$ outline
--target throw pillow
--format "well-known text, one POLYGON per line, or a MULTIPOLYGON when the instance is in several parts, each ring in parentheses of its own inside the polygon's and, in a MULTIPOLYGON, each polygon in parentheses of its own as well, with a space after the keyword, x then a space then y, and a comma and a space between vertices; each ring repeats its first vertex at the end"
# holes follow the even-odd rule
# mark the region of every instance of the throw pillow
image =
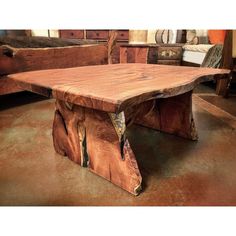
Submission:
POLYGON ((208 36, 211 44, 224 44, 225 34, 226 36, 226 30, 208 30, 208 36))

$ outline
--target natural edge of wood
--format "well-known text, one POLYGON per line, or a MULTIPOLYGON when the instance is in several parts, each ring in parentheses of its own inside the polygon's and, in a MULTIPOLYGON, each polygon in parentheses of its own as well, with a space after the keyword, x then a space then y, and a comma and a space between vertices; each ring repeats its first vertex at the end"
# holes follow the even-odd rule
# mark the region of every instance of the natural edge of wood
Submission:
POLYGON ((108 64, 108 50, 106 45, 100 44, 87 44, 89 45, 67 46, 63 47, 33 48, 15 48, 8 45, 4 45, 0 46, 0 58, 1 62, 0 67, 0 75, 5 75, 22 72, 29 71, 50 69, 65 68, 83 66, 93 65, 108 64))
POLYGON ((170 134, 173 134, 177 136, 195 141, 198 140, 198 136, 193 116, 192 107, 192 91, 176 96, 162 99, 162 98, 157 99, 148 101, 129 109, 125 112, 130 124, 135 123, 139 125, 170 134))
POLYGON ((136 159, 125 134, 126 127, 125 122, 124 113, 117 114, 94 110, 82 107, 62 101, 56 99, 56 108, 53 126, 53 139, 55 151, 61 155, 66 155, 71 160, 84 167, 88 167, 90 171, 106 179, 116 185, 135 195, 139 194, 141 190, 142 177, 139 170, 136 159))
POLYGON ((4 95, 17 92, 23 91, 16 81, 9 79, 11 78, 6 77, 2 76, 4 77, 0 77, 0 95, 4 95))
POLYGON ((114 110, 112 111, 118 113, 122 111, 126 109, 126 107, 136 105, 149 100, 161 98, 166 98, 180 95, 181 94, 186 93, 193 90, 198 84, 204 82, 211 81, 215 79, 220 80, 224 79, 228 75, 230 71, 225 69, 225 74, 205 75, 193 78, 192 81, 186 84, 180 85, 176 85, 178 86, 163 89, 155 90, 145 93, 140 94, 136 96, 128 97, 124 99, 117 104, 116 103, 114 110))

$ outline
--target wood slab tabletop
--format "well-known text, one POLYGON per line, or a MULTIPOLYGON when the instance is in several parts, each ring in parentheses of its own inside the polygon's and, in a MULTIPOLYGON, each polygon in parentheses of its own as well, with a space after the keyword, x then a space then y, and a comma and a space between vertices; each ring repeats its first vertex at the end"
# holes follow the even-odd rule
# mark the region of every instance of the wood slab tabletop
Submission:
POLYGON ((127 107, 135 105, 151 99, 175 96, 192 90, 198 83, 211 80, 217 75, 222 77, 228 75, 230 71, 225 69, 203 68, 179 66, 170 66, 166 65, 129 63, 131 64, 118 64, 89 66, 61 69, 54 69, 26 72, 11 74, 7 77, 15 81, 24 89, 50 96, 51 94, 55 98, 86 107, 111 112, 119 112, 123 110, 127 107))

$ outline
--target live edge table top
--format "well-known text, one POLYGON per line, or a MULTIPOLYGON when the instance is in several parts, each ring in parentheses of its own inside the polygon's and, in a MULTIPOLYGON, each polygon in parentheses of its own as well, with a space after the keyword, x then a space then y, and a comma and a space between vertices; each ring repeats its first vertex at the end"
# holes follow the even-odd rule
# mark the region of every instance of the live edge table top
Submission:
POLYGON ((177 66, 172 66, 148 64, 118 64, 78 67, 72 68, 43 70, 17 73, 8 75, 9 78, 17 82, 23 89, 49 96, 62 100, 86 107, 109 112, 119 112, 130 106, 138 104, 151 99, 175 96, 192 90, 198 83, 210 80, 217 76, 223 77, 229 75, 229 70, 224 69, 204 68, 177 66))

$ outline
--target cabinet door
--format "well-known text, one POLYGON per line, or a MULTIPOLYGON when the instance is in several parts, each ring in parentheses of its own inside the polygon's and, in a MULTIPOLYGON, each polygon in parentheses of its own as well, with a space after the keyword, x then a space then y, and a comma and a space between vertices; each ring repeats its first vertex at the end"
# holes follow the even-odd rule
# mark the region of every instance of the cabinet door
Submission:
POLYGON ((118 31, 117 40, 120 41, 128 41, 129 37, 129 31, 127 30, 118 30, 117 33, 118 31))
POLYGON ((84 37, 84 30, 60 30, 60 36, 61 38, 76 39, 83 39, 84 37))
POLYGON ((86 30, 86 37, 87 39, 102 40, 107 40, 109 36, 109 30, 86 30))
POLYGON ((165 46, 159 46, 158 49, 158 59, 165 60, 180 60, 182 56, 182 47, 165 46))
POLYGON ((147 63, 147 58, 148 48, 146 47, 120 47, 120 63, 147 63))

